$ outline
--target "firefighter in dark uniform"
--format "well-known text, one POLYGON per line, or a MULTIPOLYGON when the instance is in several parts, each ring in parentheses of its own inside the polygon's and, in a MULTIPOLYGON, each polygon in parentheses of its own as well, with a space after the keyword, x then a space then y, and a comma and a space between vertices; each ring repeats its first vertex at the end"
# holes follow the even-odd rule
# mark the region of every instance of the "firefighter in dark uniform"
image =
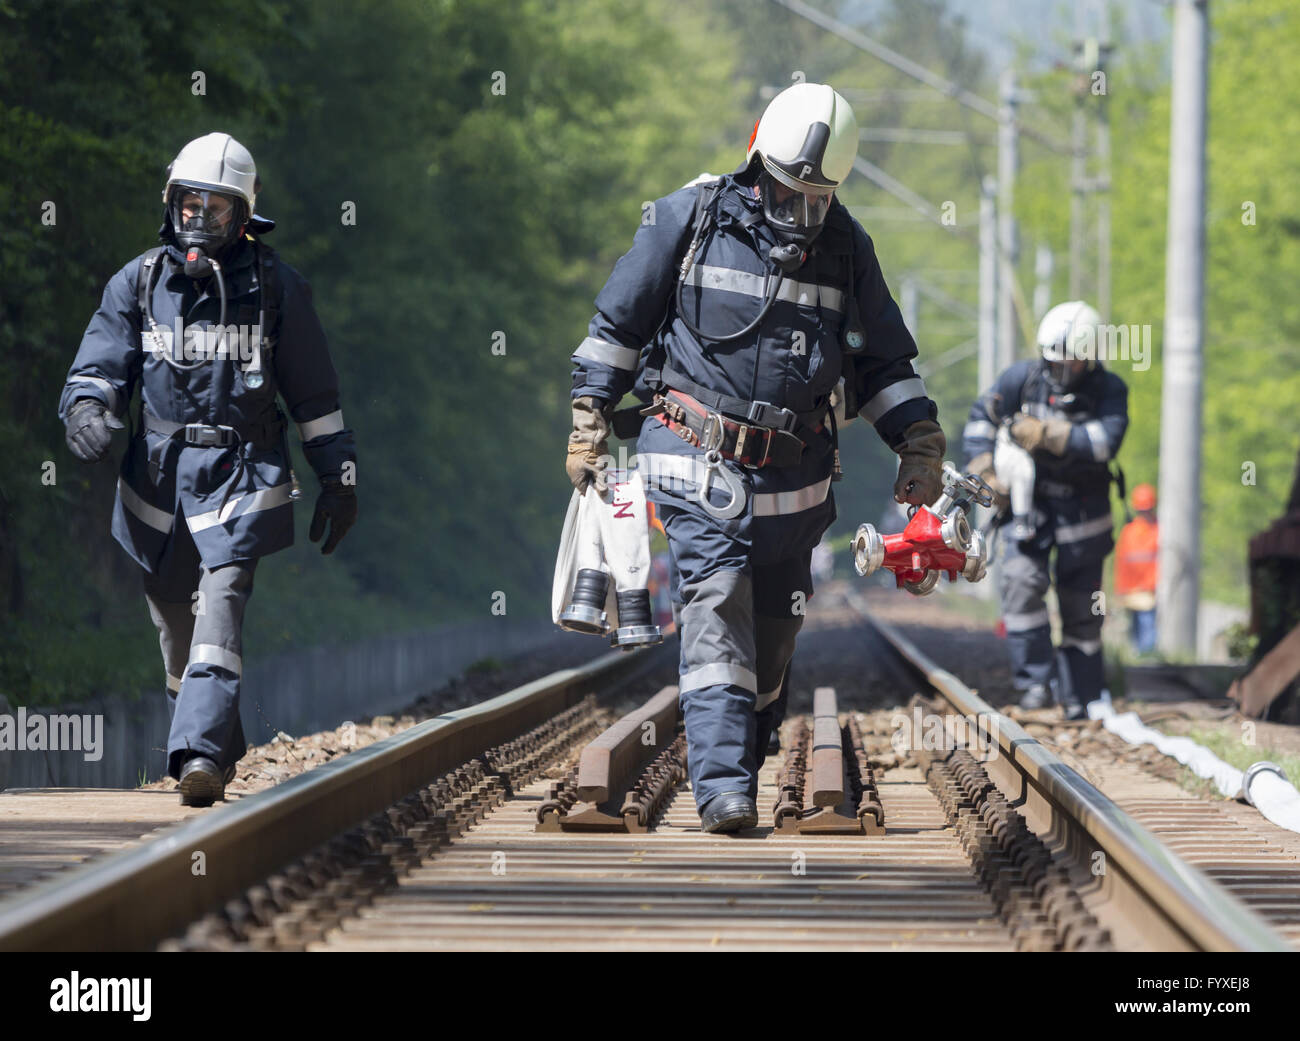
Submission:
POLYGON ((656 202, 597 298, 587 337, 573 354, 573 415, 567 469, 576 488, 604 480, 613 407, 634 386, 648 407, 632 412, 641 423, 635 458, 671 543, 681 613, 680 688, 692 785, 705 830, 726 832, 756 825, 757 770, 784 711, 783 683, 811 589, 810 554, 836 516, 831 483, 838 464, 832 395, 843 396, 842 418, 862 414, 901 458, 894 492, 900 501, 931 504, 940 494, 944 440, 933 404, 911 363, 917 350, 883 277, 871 240, 834 196, 856 157, 858 129, 849 104, 827 85, 799 84, 775 97, 755 127, 744 165, 730 176, 701 179, 656 202))
POLYGON ((977 472, 1002 496, 1009 491, 994 469, 994 452, 999 426, 1007 425, 1010 438, 1033 456, 1035 476, 1030 537, 1020 541, 1007 533, 1000 579, 1002 610, 1016 686, 1024 709, 1038 709, 1050 705, 1053 686, 1068 719, 1084 718, 1087 703, 1099 697, 1104 683, 1101 634, 1105 606, 1100 602, 1103 562, 1114 546, 1110 505, 1110 461, 1117 455, 1128 424, 1127 387, 1121 378, 1100 364, 1100 315, 1080 300, 1053 307, 1040 323, 1038 342, 1042 358, 1014 363, 972 406, 963 437, 968 470, 977 472), (1049 558, 1055 548, 1055 585, 1063 630, 1059 654, 1054 650, 1045 595, 1050 585, 1049 558))
POLYGON ((112 535, 142 569, 146 600, 160 637, 171 723, 167 746, 168 772, 179 781, 182 804, 207 805, 220 798, 246 748, 238 708, 242 659, 242 622, 258 559, 292 544, 294 491, 284 417, 275 400, 281 394, 302 438, 304 453, 322 483, 310 534, 329 554, 357 519, 355 438, 343 421, 335 373, 307 282, 260 240, 275 225, 254 213, 259 180, 249 151, 227 134, 212 133, 187 144, 172 163, 164 190, 165 215, 160 246, 131 261, 110 279, 71 367, 58 407, 70 450, 85 463, 102 460, 138 386, 141 401, 121 468, 112 520, 112 535))

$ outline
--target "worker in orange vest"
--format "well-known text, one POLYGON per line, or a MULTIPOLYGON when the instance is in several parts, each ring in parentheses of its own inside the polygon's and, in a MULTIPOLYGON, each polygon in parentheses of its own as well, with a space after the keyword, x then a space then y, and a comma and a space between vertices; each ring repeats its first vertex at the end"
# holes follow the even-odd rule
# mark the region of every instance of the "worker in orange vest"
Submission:
POLYGON ((1156 594, 1158 527, 1155 516, 1156 494, 1152 485, 1143 483, 1133 490, 1132 504, 1138 515, 1122 529, 1116 550, 1115 591, 1122 599, 1130 621, 1130 636, 1135 652, 1140 655, 1152 653, 1156 644, 1156 594))

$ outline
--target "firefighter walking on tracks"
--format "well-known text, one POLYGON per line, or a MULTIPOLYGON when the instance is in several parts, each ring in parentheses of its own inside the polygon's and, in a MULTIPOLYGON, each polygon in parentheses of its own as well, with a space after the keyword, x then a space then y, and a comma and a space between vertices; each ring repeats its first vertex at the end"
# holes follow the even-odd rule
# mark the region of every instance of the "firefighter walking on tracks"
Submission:
POLYGON ((657 201, 596 300, 597 312, 573 357, 573 428, 566 467, 576 487, 603 482, 610 432, 631 437, 640 423, 636 459, 671 544, 681 613, 680 694, 688 741, 691 782, 706 831, 733 831, 756 825, 757 774, 772 730, 784 715, 783 683, 811 589, 810 554, 836 516, 831 486, 838 462, 832 395, 842 379, 843 418, 862 414, 900 458, 895 493, 900 502, 931 503, 940 495, 944 439, 933 403, 912 365, 917 349, 886 286, 871 240, 835 196, 857 156, 858 127, 848 103, 827 85, 798 84, 775 97, 755 127, 743 166, 727 177, 705 177, 657 201), (633 388, 647 407, 613 414, 614 406, 633 388))
POLYGON ((146 600, 160 638, 171 727, 167 743, 168 772, 179 781, 182 803, 203 806, 221 798, 246 747, 238 710, 242 660, 242 623, 258 559, 293 543, 293 487, 284 417, 275 400, 282 395, 322 486, 309 536, 330 553, 357 519, 354 437, 343 421, 335 372, 306 281, 260 240, 275 225, 254 213, 259 181, 251 154, 229 135, 214 133, 188 143, 168 169, 160 246, 127 263, 108 283, 69 372, 59 405, 70 451, 85 463, 104 458, 114 431, 123 428, 137 386, 141 400, 121 468, 112 520, 112 534, 142 570, 146 600))
POLYGON ((1118 452, 1128 424, 1127 386, 1097 360, 1100 315, 1083 301, 1074 301, 1055 306, 1043 319, 1037 335, 1041 358, 1014 363, 973 405, 963 435, 968 466, 1002 495, 1008 491, 995 472, 994 453, 999 425, 1008 424, 1011 439, 1031 454, 1035 468, 1032 514, 1020 540, 1006 528, 1000 584, 1003 617, 1020 706, 1034 710, 1050 705, 1052 686, 1069 719, 1083 718, 1087 703, 1099 697, 1104 681, 1101 634, 1104 612, 1100 599, 1103 563, 1114 544, 1109 498, 1110 464, 1118 452), (1045 595, 1051 582, 1049 559, 1055 550, 1054 577, 1063 628, 1059 658, 1054 650, 1045 595))

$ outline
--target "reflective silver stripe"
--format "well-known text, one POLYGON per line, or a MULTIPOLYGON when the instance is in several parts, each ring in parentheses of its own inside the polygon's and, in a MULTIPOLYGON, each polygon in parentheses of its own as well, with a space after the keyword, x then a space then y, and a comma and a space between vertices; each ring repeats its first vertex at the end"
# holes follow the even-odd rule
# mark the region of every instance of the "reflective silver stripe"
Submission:
POLYGON ((680 677, 679 688, 680 694, 713 685, 726 684, 738 686, 749 692, 754 692, 757 685, 755 672, 738 665, 727 663, 712 663, 691 670, 680 677))
POLYGON ((118 493, 125 508, 145 524, 158 531, 166 533, 171 531, 174 516, 147 503, 119 477, 118 482, 118 493))
POLYGON ((292 484, 287 483, 234 498, 228 501, 223 509, 210 511, 186 518, 190 532, 196 534, 213 526, 226 523, 238 512, 240 516, 251 513, 271 509, 291 502, 292 484))
POLYGON ((979 438, 996 439, 997 429, 993 423, 985 420, 969 421, 963 429, 963 439, 975 439, 979 438))
POLYGON ((1110 513, 1102 516, 1074 524, 1061 526, 1056 529, 1055 538, 1058 545, 1074 543, 1112 531, 1113 525, 1110 513))
POLYGON ((1049 615, 1046 607, 1037 611, 1020 614, 1004 614, 1003 619, 1007 632, 1024 632, 1049 624, 1049 615))
MULTIPOLYGON (((661 453, 642 453, 635 457, 638 470, 647 484, 672 492, 674 483, 683 483, 698 489, 709 470, 701 456, 680 456, 661 453)), ((753 516, 776 516, 798 513, 824 503, 829 493, 831 480, 829 476, 821 481, 796 489, 780 492, 757 493, 753 497, 753 516)))
POLYGON ((831 481, 829 476, 823 480, 811 485, 789 491, 769 493, 758 493, 753 496, 753 516, 774 516, 798 513, 816 506, 824 502, 829 492, 831 481))
POLYGON ((760 693, 757 698, 755 706, 755 711, 761 711, 773 703, 778 697, 781 691, 781 686, 779 685, 774 689, 767 692, 760 693))
MULTIPOLYGON (((765 297, 764 287, 765 275, 717 266, 696 264, 688 273, 686 283, 702 288, 708 288, 743 294, 761 299, 765 297)), ((840 312, 843 308, 843 293, 835 288, 814 283, 799 282, 786 278, 782 283, 777 293, 777 300, 840 312)))
POLYGON ((586 337, 574 352, 573 357, 582 358, 623 370, 632 371, 636 370, 640 354, 639 350, 610 343, 591 337, 586 337))
POLYGON ((180 677, 176 677, 167 673, 166 680, 167 689, 176 692, 180 691, 182 681, 180 677))
POLYGON ((197 644, 192 648, 187 667, 187 674, 195 664, 210 664, 226 669, 238 676, 242 675, 242 656, 216 645, 206 644, 197 644))
POLYGON ((107 406, 110 411, 115 413, 118 398, 118 394, 113 384, 103 378, 91 376, 76 376, 69 380, 69 384, 82 383, 87 383, 104 390, 107 396, 107 406))
POLYGON ((705 478, 708 469, 702 456, 671 455, 664 453, 642 453, 635 456, 636 468, 641 474, 644 481, 659 486, 664 483, 686 483, 697 488, 705 478))
POLYGON ((1061 647, 1075 647, 1087 655, 1094 655, 1100 653, 1102 646, 1102 641, 1098 639, 1086 640, 1069 636, 1063 636, 1061 642, 1061 647))
POLYGON ((341 409, 315 419, 303 422, 297 424, 301 438, 305 442, 320 437, 334 434, 345 430, 341 409))
POLYGON ((1084 428, 1090 440, 1095 461, 1107 461, 1111 455, 1111 450, 1108 436, 1104 426, 1099 420, 1093 420, 1085 423, 1084 428))
POLYGON ((870 423, 874 423, 892 409, 909 400, 928 397, 921 377, 913 377, 890 385, 872 397, 860 411, 861 415, 870 423))

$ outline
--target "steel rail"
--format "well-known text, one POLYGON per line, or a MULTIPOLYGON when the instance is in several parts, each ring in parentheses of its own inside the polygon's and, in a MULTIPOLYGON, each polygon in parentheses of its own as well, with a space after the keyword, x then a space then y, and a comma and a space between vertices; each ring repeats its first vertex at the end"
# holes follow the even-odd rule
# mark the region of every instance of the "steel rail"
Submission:
POLYGON ((896 650, 925 683, 978 729, 979 736, 995 754, 981 763, 1009 799, 1022 804, 1019 808, 1040 834, 1049 834, 1086 859, 1099 849, 1104 855, 1105 873, 1100 880, 1125 913, 1139 919, 1142 939, 1158 948, 1212 951, 1291 951, 1290 945, 1261 918, 1228 891, 1181 859, 1111 800, 1009 718, 1000 713, 949 672, 941 668, 892 626, 874 617, 861 596, 851 590, 845 595, 850 606, 896 650))
POLYGON ((484 751, 524 733, 593 692, 636 678, 660 663, 662 647, 645 652, 610 652, 579 668, 560 670, 471 708, 445 713, 213 812, 195 816, 157 838, 107 856, 23 890, 0 904, 0 951, 148 949, 294 859, 484 751))

